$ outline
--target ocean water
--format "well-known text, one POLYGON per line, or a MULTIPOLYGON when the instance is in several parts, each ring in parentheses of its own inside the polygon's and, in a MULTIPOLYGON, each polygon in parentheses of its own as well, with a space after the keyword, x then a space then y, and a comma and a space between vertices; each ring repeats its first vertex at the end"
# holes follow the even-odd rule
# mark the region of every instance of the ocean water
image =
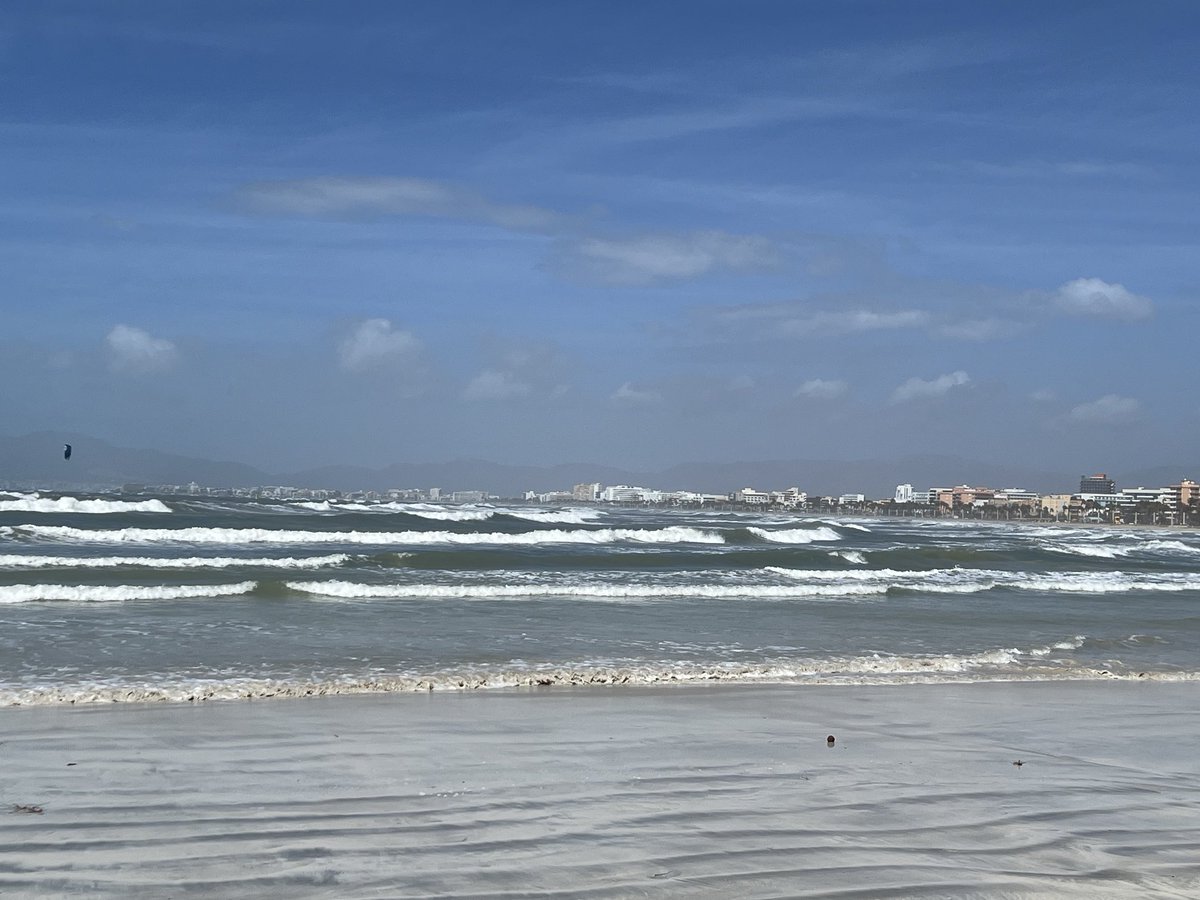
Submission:
POLYGON ((1041 680, 1200 680, 1200 533, 1185 530, 1092 528, 912 519, 828 519, 795 515, 575 507, 270 502, 171 498, 138 500, 0 493, 0 705, 25 705, 481 689, 560 684, 967 682, 1041 680))

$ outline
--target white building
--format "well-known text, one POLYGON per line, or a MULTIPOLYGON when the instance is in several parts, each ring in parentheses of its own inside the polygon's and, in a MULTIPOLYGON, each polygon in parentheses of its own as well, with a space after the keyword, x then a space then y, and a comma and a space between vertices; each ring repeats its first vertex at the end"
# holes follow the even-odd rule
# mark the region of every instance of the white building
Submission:
POLYGON ((912 484, 898 484, 895 490, 894 499, 894 503, 910 503, 914 502, 914 493, 912 484))
POLYGON ((1038 492, 1017 488, 1005 488, 994 493, 994 501, 1006 501, 1014 503, 1023 503, 1036 502, 1041 498, 1038 492))
POLYGON ((756 490, 751 487, 747 487, 736 492, 733 499, 737 502, 749 504, 767 504, 771 502, 771 495, 766 492, 756 490))
POLYGON ((807 493, 801 490, 797 487, 791 487, 780 492, 771 492, 772 502, 783 506, 792 508, 804 506, 807 501, 807 493))
POLYGON ((861 493, 848 493, 840 496, 838 500, 839 505, 861 504, 865 502, 865 495, 861 493))
POLYGON ((600 499, 606 502, 641 502, 650 491, 642 487, 622 485, 607 486, 600 494, 600 499))

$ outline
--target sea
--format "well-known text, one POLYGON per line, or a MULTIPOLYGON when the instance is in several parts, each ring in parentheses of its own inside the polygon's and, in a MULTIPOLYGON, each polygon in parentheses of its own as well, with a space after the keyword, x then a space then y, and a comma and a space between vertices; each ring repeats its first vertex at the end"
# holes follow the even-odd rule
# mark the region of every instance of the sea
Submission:
POLYGON ((309 502, 0 492, 0 706, 259 699, 362 693, 535 689, 561 685, 770 684, 863 684, 1075 680, 1197 680, 1200 676, 1200 533, 1189 530, 967 521, 945 518, 844 518, 782 513, 566 505, 309 502))

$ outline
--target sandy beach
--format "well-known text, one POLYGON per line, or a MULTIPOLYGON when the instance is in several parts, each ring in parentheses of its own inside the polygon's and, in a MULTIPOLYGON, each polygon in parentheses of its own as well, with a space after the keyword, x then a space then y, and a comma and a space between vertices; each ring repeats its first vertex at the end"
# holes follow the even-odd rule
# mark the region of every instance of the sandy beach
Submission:
POLYGON ((365 897, 664 896, 715 897, 1192 897, 1200 895, 1200 757, 1197 753, 1196 684, 993 683, 840 687, 780 686, 546 689, 236 702, 4 710, 0 751, 0 894, 35 897, 365 897))

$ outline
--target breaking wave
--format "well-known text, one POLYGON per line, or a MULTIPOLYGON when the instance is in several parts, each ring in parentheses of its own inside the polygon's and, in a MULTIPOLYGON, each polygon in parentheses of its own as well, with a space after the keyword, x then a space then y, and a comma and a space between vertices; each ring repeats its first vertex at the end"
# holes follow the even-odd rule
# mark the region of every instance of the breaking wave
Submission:
POLYGON ((101 530, 83 529, 66 526, 26 525, 14 530, 37 537, 94 542, 133 543, 176 542, 212 544, 279 543, 295 544, 326 543, 388 545, 466 544, 470 545, 489 544, 531 545, 562 543, 571 544, 604 544, 623 543, 666 544, 690 543, 721 544, 725 540, 719 533, 683 526, 672 526, 656 529, 545 530, 520 533, 473 533, 404 531, 400 532, 279 530, 255 528, 223 528, 201 527, 170 529, 133 528, 101 530))
POLYGON ((373 584, 338 581, 302 582, 292 581, 285 585, 292 590, 317 596, 346 599, 474 599, 483 600, 509 598, 570 597, 615 601, 683 598, 716 599, 779 599, 881 594, 889 590, 886 584, 818 584, 808 585, 722 584, 661 585, 602 582, 493 584, 373 584))
POLYGON ((877 654, 816 659, 788 659, 749 665, 726 662, 701 663, 567 664, 518 667, 474 667, 445 671, 360 675, 350 674, 319 678, 166 678, 153 681, 109 681, 67 685, 0 688, 0 705, 25 706, 102 703, 195 702, 366 694, 547 688, 562 686, 629 687, 723 683, 740 684, 843 685, 965 683, 1007 681, 1199 681, 1200 671, 1140 672, 1080 665, 1068 657, 1085 639, 1078 636, 1046 648, 997 648, 962 654, 898 655, 877 654), (1053 660, 1044 658, 1056 648, 1067 656, 1053 660))
POLYGON ((124 566, 161 569, 218 568, 248 567, 253 568, 310 569, 343 565, 353 558, 348 554, 332 554, 323 556, 294 558, 186 557, 182 558, 164 557, 77 557, 14 555, 0 555, 0 568, 111 568, 124 566))
POLYGON ((755 527, 750 527, 746 530, 764 540, 777 543, 796 544, 805 544, 815 542, 836 541, 842 539, 842 535, 831 527, 822 526, 815 528, 804 528, 772 530, 755 527))
POLYGON ((189 598, 234 596, 249 593, 257 587, 257 582, 247 581, 234 584, 222 585, 133 586, 129 585, 94 586, 86 585, 25 584, 0 586, 0 604, 11 604, 47 601, 108 602, 185 599, 189 598))
POLYGON ((832 557, 839 558, 856 565, 867 565, 867 559, 862 551, 846 550, 841 550, 837 551, 832 551, 828 554, 832 557))
POLYGON ((831 570, 827 571, 768 567, 768 571, 813 584, 835 584, 839 582, 851 585, 883 584, 895 589, 936 593, 972 593, 999 588, 1049 592, 1087 593, 1104 594, 1137 591, 1177 591, 1200 590, 1200 573, 1171 573, 1079 572, 1037 573, 955 568, 914 571, 886 569, 862 571, 831 570))
POLYGON ((399 513, 429 520, 462 522, 483 521, 502 516, 542 523, 569 524, 587 524, 601 518, 602 512, 589 509, 542 509, 519 507, 512 508, 468 505, 450 507, 421 503, 386 502, 370 503, 326 501, 295 501, 290 506, 318 512, 348 512, 399 513))
POLYGON ((80 499, 69 495, 51 499, 34 496, 0 500, 0 512, 67 513, 100 514, 137 512, 171 513, 172 509, 160 500, 154 499, 142 501, 126 501, 91 499, 80 499))

